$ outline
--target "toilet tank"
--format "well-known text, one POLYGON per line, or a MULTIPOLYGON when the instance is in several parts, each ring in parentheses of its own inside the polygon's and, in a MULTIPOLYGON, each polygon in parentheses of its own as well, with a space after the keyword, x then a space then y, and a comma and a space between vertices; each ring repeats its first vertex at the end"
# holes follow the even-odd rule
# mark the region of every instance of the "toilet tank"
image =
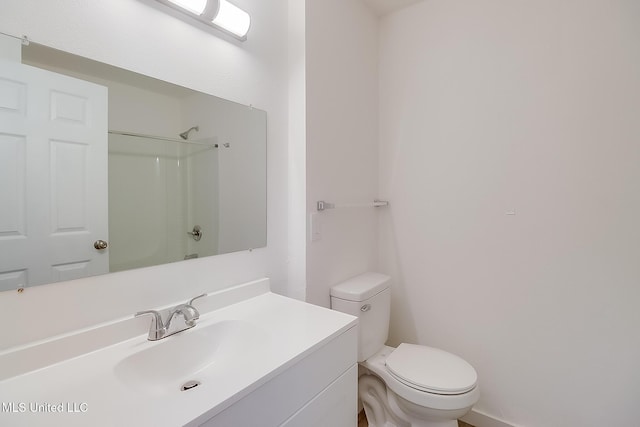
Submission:
POLYGON ((390 277, 379 273, 368 272, 344 281, 331 288, 331 308, 338 311, 358 317, 358 361, 362 362, 370 357, 383 347, 388 337, 390 314, 390 277))

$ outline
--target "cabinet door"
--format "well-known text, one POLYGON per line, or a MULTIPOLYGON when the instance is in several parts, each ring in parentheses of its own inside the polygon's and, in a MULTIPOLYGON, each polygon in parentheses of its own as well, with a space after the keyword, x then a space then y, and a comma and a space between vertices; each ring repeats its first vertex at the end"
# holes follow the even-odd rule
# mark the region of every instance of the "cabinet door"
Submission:
POLYGON ((354 427, 357 423, 357 387, 354 387, 358 380, 357 376, 358 374, 357 365, 356 364, 289 419, 281 425, 284 427, 354 427))

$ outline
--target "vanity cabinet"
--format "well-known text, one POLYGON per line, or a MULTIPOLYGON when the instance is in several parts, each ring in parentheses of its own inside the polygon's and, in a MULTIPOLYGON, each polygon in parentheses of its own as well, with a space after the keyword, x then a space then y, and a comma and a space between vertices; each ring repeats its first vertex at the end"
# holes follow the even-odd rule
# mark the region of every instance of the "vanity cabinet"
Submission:
POLYGON ((205 413, 187 426, 224 427, 240 426, 245 427, 268 427, 272 426, 301 427, 352 427, 356 425, 357 411, 357 331, 355 326, 341 334, 281 373, 275 373, 274 377, 251 393, 208 420, 205 413))
POLYGON ((0 426, 31 427, 63 426, 68 427, 102 426, 207 427, 352 427, 356 425, 357 397, 357 319, 349 315, 270 293, 268 279, 261 279, 211 294, 199 301, 201 311, 197 326, 156 341, 148 341, 148 323, 134 317, 124 319, 0 354, 0 426), (30 403, 39 403, 37 409, 31 409, 30 403))

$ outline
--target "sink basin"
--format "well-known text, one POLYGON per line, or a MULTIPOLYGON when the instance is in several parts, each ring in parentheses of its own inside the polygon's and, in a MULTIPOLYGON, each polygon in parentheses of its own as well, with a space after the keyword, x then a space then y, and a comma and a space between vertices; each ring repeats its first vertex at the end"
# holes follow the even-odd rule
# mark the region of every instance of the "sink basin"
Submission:
POLYGON ((122 360, 114 366, 116 378, 132 387, 141 388, 154 393, 162 393, 180 391, 182 385, 190 381, 203 381, 229 371, 230 366, 239 366, 255 357, 257 351, 267 345, 267 333, 254 324, 240 320, 227 320, 195 327, 155 342, 146 341, 135 346, 141 349, 122 360))

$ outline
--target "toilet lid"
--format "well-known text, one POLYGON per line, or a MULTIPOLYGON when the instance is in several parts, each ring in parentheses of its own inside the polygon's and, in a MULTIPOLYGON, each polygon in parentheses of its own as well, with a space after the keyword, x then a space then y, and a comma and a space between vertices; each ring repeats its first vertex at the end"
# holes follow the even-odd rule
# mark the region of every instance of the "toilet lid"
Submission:
POLYGON ((397 379, 410 387, 427 392, 438 394, 460 394, 470 391, 477 385, 477 375, 475 370, 468 362, 457 356, 439 349, 423 346, 402 343, 386 359, 387 370, 397 379))

